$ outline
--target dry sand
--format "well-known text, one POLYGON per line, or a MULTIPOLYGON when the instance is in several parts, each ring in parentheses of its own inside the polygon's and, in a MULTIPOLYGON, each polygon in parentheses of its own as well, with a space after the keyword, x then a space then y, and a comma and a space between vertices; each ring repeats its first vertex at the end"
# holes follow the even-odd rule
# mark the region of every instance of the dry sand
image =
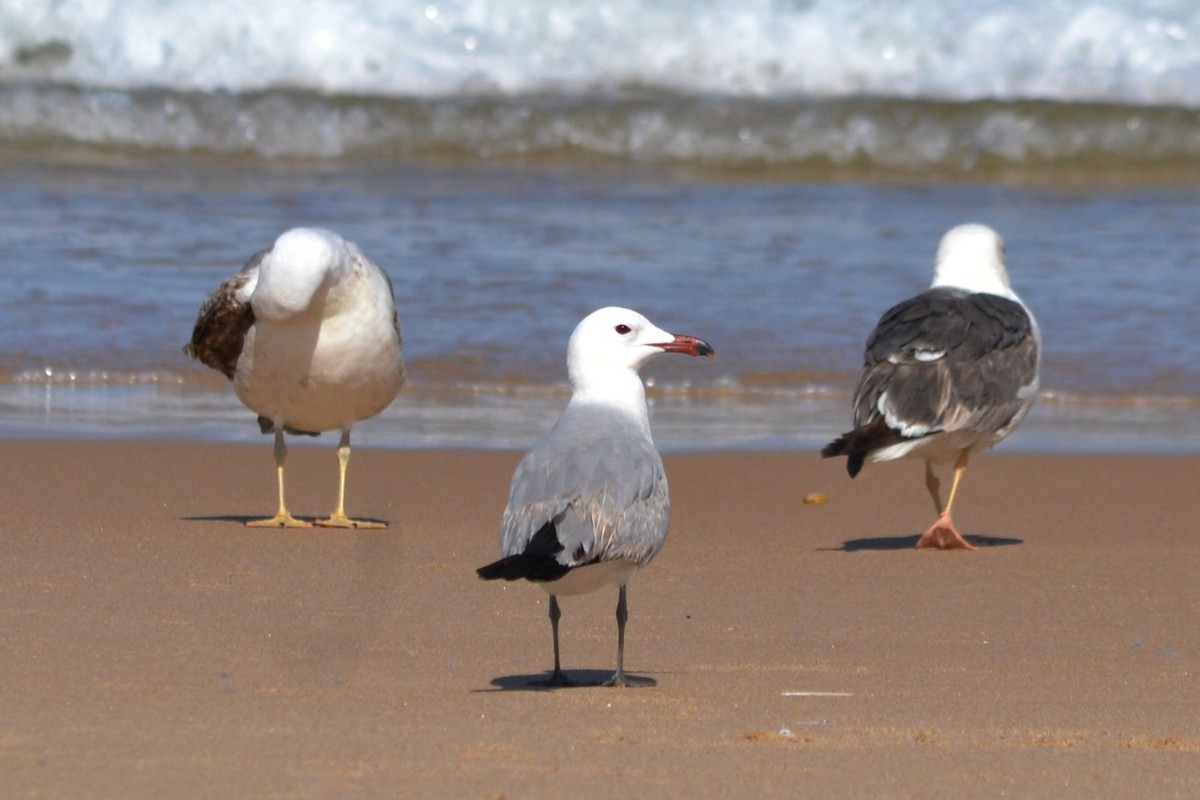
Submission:
MULTIPOLYGON (((631 582, 627 667, 658 685, 639 689, 529 687, 552 659, 544 596, 533 587, 480 582, 473 568, 495 557, 497 527, 517 453, 355 451, 349 512, 392 521, 388 531, 260 531, 243 528, 240 519, 274 511, 270 444, 252 447, 176 443, 4 442, 0 623, 3 706, 0 710, 0 795, 6 798, 641 797, 881 797, 1200 798, 1200 550, 1197 458, 984 455, 974 460, 955 511, 961 529, 991 543, 974 553, 920 553, 910 547, 933 514, 916 462, 872 467, 852 483, 837 464, 805 452, 668 456, 674 515, 670 541, 657 562, 631 582), (829 505, 802 505, 811 490, 828 493, 829 505)), ((563 664, 575 678, 599 678, 612 671, 615 590, 563 601, 563 664)), ((336 471, 332 440, 293 450, 289 467, 292 510, 309 516, 331 511, 336 471)))

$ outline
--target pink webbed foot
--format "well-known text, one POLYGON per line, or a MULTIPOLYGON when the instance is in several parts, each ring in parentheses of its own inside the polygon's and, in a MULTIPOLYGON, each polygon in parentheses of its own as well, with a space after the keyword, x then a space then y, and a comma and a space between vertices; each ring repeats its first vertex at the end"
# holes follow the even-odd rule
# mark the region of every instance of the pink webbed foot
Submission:
POLYGON ((919 549, 925 549, 929 548, 943 550, 963 549, 968 550, 977 550, 974 546, 964 539, 954 526, 948 514, 943 514, 934 525, 929 528, 922 536, 915 546, 919 549))

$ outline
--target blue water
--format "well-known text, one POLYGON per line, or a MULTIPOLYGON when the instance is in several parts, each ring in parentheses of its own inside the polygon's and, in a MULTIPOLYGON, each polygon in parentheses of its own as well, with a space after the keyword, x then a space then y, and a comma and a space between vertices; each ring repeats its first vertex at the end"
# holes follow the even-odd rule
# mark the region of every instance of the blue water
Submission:
POLYGON ((1030 444, 1095 449, 1144 416, 1147 448, 1191 449, 1194 409, 1200 402, 1200 323, 1190 309, 1200 289, 1192 224, 1200 190, 1176 188, 1074 191, 994 186, 720 182, 638 171, 386 164, 290 167, 173 159, 124 165, 8 164, 0 168, 0 233, 7 244, 0 305, 0 394, 13 436, 29 425, 43 433, 87 428, 95 410, 115 429, 185 435, 214 416, 252 428, 222 379, 179 353, 204 295, 291 224, 325 224, 361 244, 393 277, 404 327, 411 385, 391 414, 415 417, 378 436, 394 444, 512 444, 538 429, 564 401, 564 340, 587 311, 606 304, 633 305, 667 328, 703 336, 718 348, 718 360, 659 359, 647 370, 659 413, 682 417, 661 434, 679 446, 806 446, 843 426, 864 338, 884 307, 927 286, 936 242, 945 228, 965 219, 983 219, 1005 234, 1013 283, 1039 317, 1046 343, 1043 413, 1058 419, 1093 418, 1096 441, 1062 442, 1042 432, 1030 444), (462 432, 452 430, 463 414, 476 417, 462 432))
POLYGON ((666 328, 702 336, 717 346, 718 360, 659 359, 648 370, 657 439, 667 447, 812 447, 844 428, 864 338, 884 308, 928 285, 938 237, 961 221, 987 222, 1005 236, 1012 284, 1038 316, 1045 340, 1043 398, 1007 448, 1189 452, 1200 449, 1200 322, 1192 310, 1200 291, 1200 213, 1200 8, 1190 2, 803 2, 414 3, 336 2, 242 4, 100 0, 0 5, 0 436, 259 437, 223 379, 180 355, 202 298, 250 255, 292 225, 324 225, 355 241, 392 274, 403 319, 410 384, 395 405, 356 436, 381 446, 524 446, 546 429, 565 400, 564 345, 575 321, 602 304, 632 305, 666 328))

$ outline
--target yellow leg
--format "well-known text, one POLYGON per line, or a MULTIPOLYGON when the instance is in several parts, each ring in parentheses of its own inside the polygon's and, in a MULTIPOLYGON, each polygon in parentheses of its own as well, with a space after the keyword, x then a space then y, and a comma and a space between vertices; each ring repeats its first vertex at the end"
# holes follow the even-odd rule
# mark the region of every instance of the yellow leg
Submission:
MULTIPOLYGON (((962 477, 965 472, 969 455, 969 450, 962 450, 955 461, 953 483, 944 509, 939 510, 939 519, 921 536, 916 545, 919 550, 926 548, 948 550, 954 549, 971 550, 976 549, 955 528, 951 518, 951 508, 962 477)), ((927 465, 927 487, 932 472, 927 465)), ((934 494, 936 503, 936 495, 931 488, 931 494, 934 494)))
POLYGON ((949 496, 946 504, 944 512, 948 517, 953 503, 962 477, 965 473, 969 456, 969 450, 963 450, 959 454, 955 462, 954 469, 954 476, 949 496))
POLYGON ((287 452, 282 427, 277 427, 275 434, 274 454, 276 463, 279 501, 279 508, 277 513, 273 518, 247 521, 246 526, 251 527, 289 527, 304 528, 311 527, 311 523, 293 517, 286 507, 285 496, 285 485, 284 472, 287 452))
POLYGON ((386 523, 364 520, 357 520, 349 518, 345 512, 345 492, 346 476, 351 453, 350 442, 350 430, 343 430, 337 453, 339 465, 339 475, 338 496, 336 509, 329 518, 316 520, 317 525, 323 527, 354 528, 368 528, 377 529, 386 527, 386 523))

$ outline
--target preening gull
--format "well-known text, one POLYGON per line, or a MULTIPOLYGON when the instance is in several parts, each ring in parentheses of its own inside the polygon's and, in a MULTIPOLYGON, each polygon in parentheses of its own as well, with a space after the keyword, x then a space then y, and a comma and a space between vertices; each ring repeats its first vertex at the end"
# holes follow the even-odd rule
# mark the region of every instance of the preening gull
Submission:
POLYGON ((377 415, 393 401, 404 381, 400 328, 390 279, 354 245, 331 231, 313 228, 294 228, 279 237, 272 248, 253 255, 242 270, 221 284, 208 298, 200 310, 190 342, 183 351, 230 378, 240 401, 257 414, 262 433, 273 433, 280 508, 274 517, 246 523, 255 527, 310 527, 310 523, 291 516, 285 501, 284 470, 287 451, 283 433, 314 435, 327 430, 340 429, 337 508, 329 518, 316 520, 317 525, 329 527, 384 527, 383 523, 351 519, 345 514, 345 479, 350 456, 350 431, 355 422, 377 415))
POLYGON ((949 230, 940 241, 932 288, 887 310, 867 341, 863 368, 854 396, 854 428, 821 450, 824 457, 846 455, 849 475, 855 477, 864 464, 914 456, 925 460, 926 485, 940 518, 918 541, 918 548, 975 549, 953 527, 951 509, 970 454, 998 443, 1013 431, 1034 402, 1039 383, 1040 334, 1034 317, 1011 288, 1004 264, 1004 244, 997 232, 981 224, 965 224, 949 230), (944 507, 932 464, 954 461, 954 479, 944 507))
POLYGON ((668 486, 662 462, 652 440, 643 384, 637 371, 653 357, 664 352, 701 356, 714 356, 712 347, 697 337, 666 333, 637 312, 612 306, 595 311, 578 324, 569 341, 567 361, 573 396, 549 435, 524 456, 514 474, 500 532, 501 559, 477 570, 481 579, 528 580, 541 586, 549 595, 549 614, 553 633, 554 666, 549 685, 569 684, 560 666, 558 626, 561 614, 556 597, 589 592, 614 583, 620 587, 617 608, 618 640, 616 670, 608 685, 625 686, 635 683, 623 670, 624 629, 627 618, 626 584, 634 572, 654 559, 666 539, 669 519, 668 486))

